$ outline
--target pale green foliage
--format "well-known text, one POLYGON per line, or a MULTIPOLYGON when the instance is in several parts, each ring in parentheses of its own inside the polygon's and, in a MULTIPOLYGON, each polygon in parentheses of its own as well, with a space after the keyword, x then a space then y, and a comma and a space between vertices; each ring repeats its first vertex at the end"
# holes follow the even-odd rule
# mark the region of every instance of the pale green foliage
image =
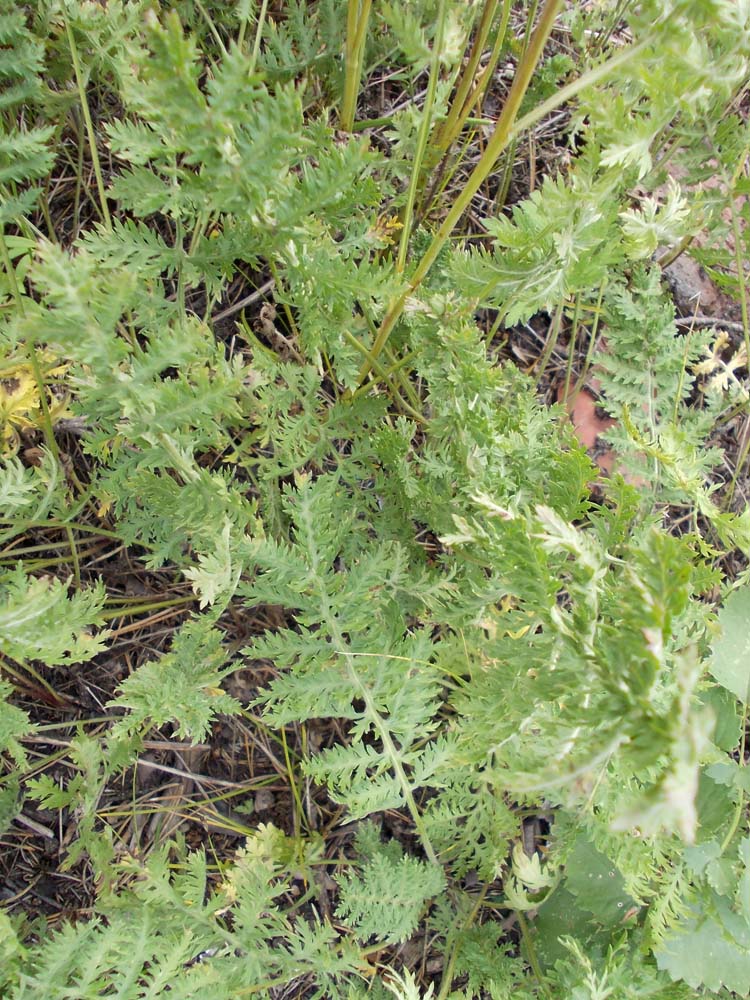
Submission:
POLYGON ((0 753, 8 752, 19 765, 25 761, 26 754, 18 740, 32 728, 25 712, 10 704, 6 700, 12 693, 12 686, 3 680, 0 684, 0 753))
POLYGON ((291 0, 279 15, 270 14, 264 37, 264 45, 259 57, 259 66, 272 82, 288 82, 310 72, 308 81, 311 92, 321 88, 335 92, 340 89, 341 67, 339 57, 343 42, 346 19, 345 6, 342 0, 322 0, 314 5, 298 0, 291 0))
POLYGON ((504 883, 507 907, 519 912, 537 909, 557 880, 554 872, 549 870, 549 866, 542 866, 539 855, 535 854, 528 858, 521 843, 515 843, 512 854, 512 869, 504 883))
POLYGON ((602 961, 596 961, 575 939, 563 938, 562 943, 566 950, 566 956, 556 963, 551 979, 556 996, 573 996, 582 1000, 603 1000, 608 997, 615 996, 624 1000, 635 1000, 644 996, 661 1000, 686 1000, 696 995, 682 984, 672 985, 665 983, 653 967, 639 961, 638 954, 629 948, 625 938, 621 936, 614 944, 608 947, 602 961))
MULTIPOLYGON (((3 522, 7 524, 19 519, 37 522, 52 514, 62 515, 69 514, 69 500, 60 467, 49 451, 44 450, 38 465, 26 468, 17 457, 12 456, 0 462, 0 506, 3 522)), ((11 527, 2 533, 13 532, 11 527)))
POLYGON ((111 879, 112 873, 110 869, 114 856, 113 837, 111 828, 100 823, 97 816, 97 810, 107 779, 120 762, 114 754, 108 755, 103 742, 82 734, 71 741, 69 756, 72 773, 64 786, 58 783, 47 773, 28 781, 26 787, 32 798, 38 800, 42 808, 59 809, 74 809, 77 817, 77 837, 70 846, 61 863, 63 870, 74 865, 85 854, 107 882, 111 879))
POLYGON ((488 922, 455 933, 457 947, 456 952, 455 972, 457 976, 466 977, 464 986, 453 994, 459 1000, 482 1000, 486 997, 498 1000, 511 995, 525 999, 534 997, 534 986, 525 973, 524 963, 502 939, 500 929, 496 923, 488 922))
POLYGON ((50 148, 50 140, 56 130, 52 125, 17 125, 10 113, 21 107, 31 108, 42 98, 43 88, 41 76, 44 60, 44 48, 41 42, 26 29, 26 11, 12 0, 3 0, 0 4, 0 228, 7 224, 15 214, 30 210, 37 192, 33 189, 24 191, 17 186, 46 176, 52 166, 53 154, 50 148))
MULTIPOLYGON (((674 306, 661 289, 658 270, 637 267, 627 287, 621 282, 607 289, 605 301, 606 349, 600 351, 598 373, 606 398, 606 408, 618 421, 618 429, 608 432, 608 437, 635 474, 651 479, 654 475, 653 464, 638 456, 636 434, 647 435, 654 440, 667 434, 679 435, 685 440, 703 441, 710 429, 712 414, 687 405, 695 382, 693 368, 708 341, 709 332, 678 333, 674 323, 674 306), (629 421, 623 426, 622 417, 626 412, 629 421)), ((718 453, 703 448, 703 454, 696 454, 694 475, 701 484, 717 459, 718 453)), ((681 463, 680 467, 685 478, 690 475, 681 463)))
MULTIPOLYGON (((95 257, 83 249, 72 259, 48 243, 42 250, 43 262, 34 275, 43 299, 31 305, 19 323, 18 334, 43 337, 75 362, 72 376, 79 411, 90 425, 86 446, 102 463, 95 488, 103 505, 113 504, 121 518, 122 539, 137 542, 150 550, 150 565, 158 566, 168 559, 181 561, 188 544, 200 553, 208 553, 223 540, 226 522, 232 526, 232 551, 241 563, 245 532, 255 526, 254 505, 244 498, 221 471, 211 472, 200 467, 194 454, 209 447, 227 447, 232 441, 231 433, 247 413, 246 369, 239 358, 228 360, 207 326, 194 317, 178 317, 161 290, 150 299, 133 272, 117 268, 103 277, 95 257), (117 336, 115 331, 125 313, 143 338, 117 336)), ((207 591, 218 594, 219 584, 207 591)))
POLYGON ((219 886, 208 884, 206 858, 201 851, 187 854, 183 845, 175 845, 177 866, 170 864, 170 845, 153 852, 146 865, 128 856, 117 865, 117 874, 124 883, 120 891, 104 900, 101 918, 65 927, 42 943, 28 950, 18 963, 23 975, 5 996, 17 1000, 42 996, 57 1000, 75 996, 80 1000, 93 1000, 116 989, 116 995, 138 1000, 160 996, 235 998, 244 991, 259 992, 269 980, 280 987, 314 970, 322 985, 353 969, 357 952, 337 943, 337 936, 330 925, 290 921, 276 903, 285 890, 285 879, 271 859, 264 858, 251 839, 225 873, 219 886))
POLYGON ((501 308, 506 325, 510 325, 558 302, 574 293, 595 288, 602 282, 612 267, 623 261, 622 236, 618 219, 616 194, 623 180, 606 174, 600 179, 584 165, 566 181, 562 176, 545 180, 542 187, 514 209, 512 219, 501 216, 485 222, 493 241, 492 253, 481 250, 457 255, 450 271, 480 305, 491 305, 501 308))
POLYGON ((212 628, 210 619, 196 618, 181 628, 174 638, 170 652, 157 660, 142 665, 120 685, 118 697, 111 704, 130 710, 127 715, 112 728, 112 735, 115 739, 123 731, 136 732, 174 720, 176 724, 175 736, 199 742, 207 735, 212 721, 218 714, 233 714, 240 709, 239 704, 220 689, 221 680, 233 668, 225 666, 226 656, 221 645, 222 634, 212 628))
POLYGON ((722 633, 713 643, 713 656, 710 668, 711 673, 718 682, 745 704, 750 700, 750 651, 747 624, 750 613, 750 590, 747 586, 729 593, 719 618, 722 633))
POLYGON ((678 184, 670 178, 666 199, 662 205, 656 197, 645 197, 638 207, 621 211, 622 229, 627 241, 625 253, 632 258, 646 258, 655 253, 660 246, 676 245, 687 236, 692 234, 689 205, 678 184))
POLYGON ((151 16, 150 51, 133 49, 134 78, 125 81, 123 92, 128 111, 139 116, 141 123, 116 122, 107 129, 113 152, 131 165, 114 183, 113 195, 140 217, 159 211, 175 218, 193 218, 208 207, 221 212, 249 212, 252 223, 262 229, 273 224, 285 193, 293 182, 288 167, 299 162, 304 150, 300 101, 293 88, 278 89, 272 97, 260 81, 248 72, 247 58, 236 49, 230 50, 214 73, 203 94, 199 85, 200 68, 195 41, 184 35, 176 13, 168 16, 163 27, 151 16), (174 158, 184 161, 173 182, 174 158))
POLYGON ((13 570, 0 574, 0 642, 5 653, 17 659, 37 659, 51 666, 81 662, 90 659, 103 648, 107 632, 92 633, 91 628, 101 623, 100 612, 105 596, 104 587, 100 585, 68 595, 68 586, 56 578, 29 578, 20 564, 13 570))
POLYGON ((628 288, 619 283, 608 288, 605 299, 606 348, 599 353, 598 373, 606 398, 605 408, 617 421, 603 436, 613 444, 625 467, 667 501, 692 503, 711 524, 723 542, 745 548, 750 544, 750 514, 735 515, 720 510, 711 498, 712 490, 705 485, 710 471, 720 461, 721 451, 706 446, 717 412, 731 397, 728 383, 724 392, 719 388, 702 400, 703 406, 690 405, 700 358, 708 355, 708 331, 678 335, 674 323, 674 306, 661 291, 657 271, 635 267, 628 288))
MULTIPOLYGON (((663 941, 657 953, 658 965, 676 979, 682 979, 694 987, 702 986, 718 991, 722 986, 740 995, 750 993, 750 842, 741 820, 750 790, 746 762, 725 758, 706 768, 706 781, 713 785, 718 803, 713 809, 725 809, 714 838, 708 822, 705 836, 700 843, 685 850, 685 862, 695 890, 683 922, 663 941), (729 831, 720 839, 729 822, 729 831), (739 831, 741 836, 731 839, 739 831)), ((711 671, 718 681, 746 706, 748 693, 747 655, 743 653, 747 634, 747 587, 732 592, 718 618, 722 633, 714 643, 711 671)))
POLYGON ((408 63, 423 70, 429 65, 431 54, 426 32, 421 23, 418 13, 406 7, 386 2, 379 13, 383 21, 387 25, 402 51, 403 56, 408 63))
MULTIPOLYGON (((750 18, 745 4, 707 2, 692 4, 651 2, 629 9, 636 35, 646 46, 643 56, 621 68, 603 85, 584 92, 580 102, 579 118, 586 145, 568 170, 543 181, 542 187, 513 209, 512 219, 502 216, 484 222, 493 240, 492 252, 482 249, 456 254, 451 271, 477 302, 496 305, 508 326, 575 293, 593 292, 624 260, 648 257, 656 248, 656 240, 675 241, 697 228, 689 219, 690 204, 670 186, 660 210, 656 199, 645 199, 639 212, 623 202, 630 186, 650 173, 664 128, 686 130, 692 150, 699 149, 703 136, 709 141, 725 101, 750 73, 750 18)), ((573 21, 584 16, 571 11, 573 21)))
POLYGON ((351 925, 363 941, 373 938, 382 943, 405 941, 416 929, 426 904, 445 888, 445 879, 442 868, 401 854, 396 845, 382 846, 373 842, 372 833, 364 826, 355 839, 355 846, 359 853, 367 854, 358 872, 348 873, 338 879, 340 891, 337 916, 351 925))
MULTIPOLYGON (((426 743, 437 724, 433 717, 438 707, 439 675, 428 667, 432 644, 424 629, 407 629, 406 616, 414 605, 409 595, 415 588, 424 596, 431 590, 429 578, 415 578, 409 570, 405 554, 396 543, 368 546, 368 526, 353 502, 348 513, 340 501, 349 494, 346 486, 336 475, 298 479, 298 490, 287 490, 281 506, 292 524, 293 544, 259 543, 253 554, 261 572, 252 586, 239 585, 248 602, 281 604, 294 609, 297 626, 266 635, 244 651, 247 656, 271 658, 276 665, 291 668, 274 681, 263 698, 268 719, 278 726, 297 718, 336 717, 349 719, 352 744, 324 751, 308 764, 308 773, 327 784, 332 795, 346 804, 353 817, 407 804, 412 788, 430 784, 446 753, 445 738, 426 743)), ((363 495, 365 510, 376 498, 363 495)))
MULTIPOLYGON (((726 989, 750 993, 750 784, 743 755, 748 693, 746 588, 729 592, 716 624, 710 599, 725 582, 714 557, 750 545, 750 512, 723 509, 711 479, 723 455, 709 444, 717 418, 747 401, 747 360, 706 333, 679 333, 653 255, 709 228, 704 260, 736 288, 722 240, 726 199, 746 193, 747 131, 739 116, 723 117, 748 74, 748 4, 707 0, 568 6, 566 46, 535 74, 522 114, 620 49, 624 16, 639 48, 574 99, 575 156, 510 209, 485 207, 487 238, 443 248, 425 282, 408 284, 444 208, 416 219, 402 272, 393 261, 423 108, 422 94, 442 3, 375 4, 363 62, 394 114, 368 137, 336 131, 348 4, 177 3, 164 13, 145 3, 39 0, 21 12, 0 4, 0 165, 5 229, 0 337, 3 353, 59 359, 80 439, 82 477, 66 468, 61 428, 46 427, 46 448, 0 464, 3 567, 0 573, 0 644, 14 671, 84 663, 106 647, 104 586, 10 562, 17 547, 95 531, 128 547, 128 559, 191 585, 201 609, 176 631, 168 648, 131 671, 106 707, 110 728, 71 735, 62 781, 48 771, 23 779, 29 719, 6 680, 0 682, 1 821, 11 822, 25 793, 43 809, 64 811, 75 832, 62 864, 89 863, 99 891, 90 918, 32 931, 0 912, 0 992, 10 1000, 272 996, 553 1000, 684 1000, 726 989), (139 855, 101 802, 116 777, 127 781, 148 736, 205 741, 220 718, 245 709, 221 687, 230 673, 264 666, 250 724, 303 732, 301 760, 284 748, 295 790, 294 836, 262 823, 230 862, 172 843, 139 855), (473 318, 480 307, 510 326, 544 310, 607 342, 592 352, 624 478, 602 479, 560 409, 542 404, 534 380, 496 357, 473 318), (49 140, 83 121, 72 63, 72 38, 89 110, 112 118, 97 137, 112 222, 89 222, 88 189, 71 246, 48 233, 48 206, 32 217, 31 181, 54 188, 49 140), (381 841, 379 822, 361 822, 354 839, 313 821, 326 794, 343 824, 382 814, 401 837, 381 841), (359 369, 393 303, 404 305, 370 384, 359 387, 359 369), (232 647, 224 626, 258 609, 277 626, 232 647), (443 954, 445 979, 430 983, 411 956, 427 947, 443 954), (714 156, 722 179, 720 193, 694 195, 714 156), (539 852, 523 836, 536 816, 550 827, 539 852), (672 504, 685 508, 691 523, 682 536, 670 531, 672 504), (266 279, 264 312, 237 300, 266 279), (687 170, 685 185, 661 186, 670 160, 687 170), (315 719, 341 739, 315 741, 315 719)), ((444 117, 482 5, 447 2, 431 129, 444 117)), ((519 59, 530 4, 512 12, 500 67, 519 59)), ((451 149, 438 182, 460 184, 465 135, 451 149)))

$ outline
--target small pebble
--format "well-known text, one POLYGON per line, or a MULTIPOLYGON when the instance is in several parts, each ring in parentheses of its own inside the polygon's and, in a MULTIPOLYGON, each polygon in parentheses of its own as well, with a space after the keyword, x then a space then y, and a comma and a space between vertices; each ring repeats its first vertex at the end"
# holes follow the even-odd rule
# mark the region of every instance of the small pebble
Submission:
POLYGON ((275 800, 274 793, 270 790, 262 787, 255 795, 255 812, 261 812, 268 811, 273 807, 275 800))

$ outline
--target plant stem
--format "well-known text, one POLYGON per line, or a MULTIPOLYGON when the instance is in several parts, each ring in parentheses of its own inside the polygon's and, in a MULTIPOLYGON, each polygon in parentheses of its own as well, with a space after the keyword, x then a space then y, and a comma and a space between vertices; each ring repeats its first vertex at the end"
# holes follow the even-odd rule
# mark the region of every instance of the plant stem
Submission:
POLYGON ((343 335, 345 340, 371 362, 372 368, 385 384, 397 405, 419 423, 424 423, 423 415, 406 401, 396 390, 395 386, 391 382, 387 371, 380 361, 373 358, 364 344, 349 331, 344 328, 343 335))
POLYGON ((112 224, 107 203, 105 189, 94 129, 87 97, 84 85, 78 50, 66 11, 65 3, 61 7, 73 64, 80 103, 86 129, 90 153, 98 190, 100 214, 107 229, 111 229, 112 224))
MULTIPOLYGON (((70 522, 57 520, 41 521, 30 520, 20 522, 25 526, 22 528, 18 527, 18 532, 32 528, 54 528, 63 530, 69 526, 77 531, 86 532, 121 541, 121 537, 118 533, 83 523, 71 521, 70 522)), ((0 523, 9 524, 14 524, 13 520, 0 517, 0 523)), ((144 542, 139 543, 143 546, 144 542)))
POLYGON ((693 234, 688 234, 681 239, 675 246, 670 249, 665 251, 655 259, 655 264, 662 269, 664 269, 674 262, 679 256, 687 250, 694 238, 693 234))
POLYGON ((433 43, 430 78, 425 100, 414 159, 412 166, 406 204, 404 210, 402 227, 396 265, 397 274, 403 273, 413 221, 414 208, 424 156, 427 146, 431 123, 432 111, 440 69, 440 58, 443 42, 446 12, 446 0, 440 0, 436 36, 433 43))
POLYGON ((606 277, 600 286, 596 305, 594 308, 594 318, 591 329, 586 353, 580 374, 573 388, 572 393, 573 399, 578 394, 583 387, 589 372, 593 355, 595 348, 598 335, 598 329, 602 313, 602 305, 607 283, 606 277))
POLYGON ((187 604, 194 603, 198 600, 193 594, 188 597, 174 598, 166 600, 150 602, 137 605, 126 606, 115 608, 105 609, 101 612, 99 617, 106 621, 124 617, 130 617, 138 615, 142 613, 176 607, 187 604))
POLYGON ((579 326, 580 300, 580 295, 576 295, 575 300, 573 315, 571 322, 571 330, 564 386, 562 402, 566 404, 569 398, 573 367, 573 361, 576 350, 576 344, 579 326))
POLYGON ((458 952, 459 935, 470 928, 483 904, 490 885, 485 884, 478 895, 473 907, 459 927, 454 929, 449 937, 453 937, 452 945, 449 958, 444 967, 439 990, 435 1000, 446 1000, 450 992, 456 960, 458 952))
POLYGON ((545 997, 550 998, 551 995, 545 981, 544 975, 540 965, 526 919, 521 911, 517 909, 516 914, 518 920, 523 942, 531 968, 542 992, 545 997))
POLYGON ((367 28, 371 7, 371 0, 348 0, 347 15, 347 31, 345 53, 345 85, 340 120, 341 128, 347 132, 352 132, 363 65, 364 48, 367 28))
POLYGON ((748 302, 747 284, 745 274, 745 263, 742 252, 743 238, 735 202, 735 192, 733 187, 730 191, 729 206, 731 214, 735 261, 737 272, 744 342, 746 351, 748 370, 750 370, 750 316, 748 302))
MULTIPOLYGON (((421 284, 474 196, 489 175, 496 161, 508 144, 519 109, 561 4, 561 0, 546 0, 538 23, 527 49, 519 63, 513 83, 497 125, 482 156, 433 239, 430 246, 414 272, 409 288, 392 303, 385 316, 371 352, 374 357, 378 358, 403 310, 409 294, 421 284)), ((363 382, 372 367, 367 360, 359 371, 359 384, 363 382)))
MULTIPOLYGON (((442 153, 446 152, 461 129, 475 99, 476 90, 470 99, 470 92, 484 47, 500 0, 486 0, 467 63, 462 72, 458 86, 446 119, 440 128, 434 140, 434 148, 442 153)), ((505 27, 510 7, 510 0, 504 0, 504 16, 499 35, 504 35, 505 27)))
MULTIPOLYGON (((27 570, 36 571, 58 565, 63 565, 73 563, 75 584, 79 588, 81 584, 80 567, 80 560, 98 554, 101 549, 101 545, 95 545, 90 548, 79 552, 77 548, 72 546, 70 556, 65 556, 24 560, 24 566, 27 570)), ((3 557, 0 561, 0 566, 9 565, 15 565, 15 561, 12 562, 10 557, 3 557)))
POLYGON ((446 137, 447 143, 444 160, 449 154, 451 145, 466 124, 489 124, 481 119, 481 106, 501 53, 507 30, 511 9, 511 0, 504 0, 502 19, 487 63, 482 70, 474 88, 468 95, 458 116, 446 137), (472 107, 476 107, 479 117, 472 119, 470 114, 472 107))
POLYGON ((547 339, 535 373, 537 385, 539 385, 543 376, 550 358, 557 344, 561 327, 564 308, 564 299, 560 303, 555 313, 549 328, 547 339))
POLYGON ((304 813, 302 801, 296 779, 296 770, 291 759, 286 734, 286 730, 283 726, 280 732, 281 741, 289 786, 292 793, 295 808, 291 811, 294 829, 294 835, 295 846, 300 850, 300 860, 303 855, 303 849, 300 842, 302 838, 301 821, 304 813))
POLYGON ((22 660, 5 653, 4 655, 10 659, 22 669, 22 673, 20 673, 10 666, 7 660, 0 659, 0 668, 12 677, 16 678, 20 683, 24 678, 24 673, 30 675, 38 685, 48 693, 54 700, 57 704, 64 704, 67 699, 61 695, 31 666, 22 660))
MULTIPOLYGON (((250 60, 250 65, 249 70, 251 74, 255 73, 262 35, 268 8, 268 0, 262 0, 261 9, 259 13, 258 18, 253 48, 250 60)), ((240 33, 240 39, 239 43, 241 46, 246 22, 243 22, 240 33)))
POLYGON ((209 12, 202 3, 201 0, 194 0, 195 6, 205 21, 210 33, 223 56, 227 55, 227 51, 222 38, 216 27, 215 23, 209 12))

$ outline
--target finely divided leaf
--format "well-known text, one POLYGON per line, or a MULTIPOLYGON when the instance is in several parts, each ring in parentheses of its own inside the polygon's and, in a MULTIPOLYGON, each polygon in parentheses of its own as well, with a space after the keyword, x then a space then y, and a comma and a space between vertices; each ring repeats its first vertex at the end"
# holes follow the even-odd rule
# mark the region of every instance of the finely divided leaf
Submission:
POLYGON ((17 659, 37 659, 50 666, 83 662, 90 659, 103 648, 105 633, 93 634, 90 627, 101 623, 100 612, 106 596, 102 584, 68 595, 68 585, 55 578, 44 577, 36 578, 28 577, 20 564, 16 569, 0 576, 0 645, 6 653, 17 659))
POLYGON ((441 892, 445 885, 445 878, 441 868, 404 855, 397 863, 383 852, 371 858, 363 868, 360 875, 348 874, 338 879, 341 892, 337 912, 338 917, 349 922, 357 931, 362 941, 372 937, 380 941, 396 942, 405 940, 415 931, 427 901, 441 892))
POLYGON ((113 735, 161 726, 172 719, 176 722, 175 736, 198 742, 206 736, 215 717, 220 713, 233 714, 240 710, 240 704, 220 688, 221 679, 233 668, 225 666, 226 654, 222 647, 222 636, 212 625, 209 617, 198 617, 183 625, 176 635, 170 652, 159 659, 145 663, 121 684, 119 697, 110 704, 128 708, 130 713, 113 727, 113 735))

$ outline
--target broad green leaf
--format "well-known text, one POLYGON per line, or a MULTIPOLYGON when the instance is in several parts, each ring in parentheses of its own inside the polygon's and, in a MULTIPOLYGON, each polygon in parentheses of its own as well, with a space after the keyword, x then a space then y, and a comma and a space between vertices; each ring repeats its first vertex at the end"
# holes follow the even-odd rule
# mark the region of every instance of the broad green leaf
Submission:
POLYGON ((719 623, 723 633, 713 644, 713 659, 709 669, 719 683, 744 703, 750 702, 750 587, 746 586, 730 593, 719 615, 719 623))
POLYGON ((741 732, 741 722, 736 699, 725 687, 716 686, 701 694, 700 701, 711 708, 716 718, 716 722, 712 740, 717 747, 726 751, 733 751, 739 744, 741 732))
POLYGON ((745 997, 750 991, 750 941, 737 939, 721 921, 707 917, 700 917, 689 922, 684 931, 670 938, 665 945, 656 955, 659 968, 667 972, 673 980, 683 980, 695 989, 704 987, 710 990, 718 990, 723 987, 745 997))
POLYGON ((576 897, 577 905, 582 909, 590 912, 596 921, 607 926, 612 926, 622 922, 624 916, 635 903, 625 890, 623 877, 611 861, 589 842, 582 838, 577 842, 566 864, 566 888, 576 897))

